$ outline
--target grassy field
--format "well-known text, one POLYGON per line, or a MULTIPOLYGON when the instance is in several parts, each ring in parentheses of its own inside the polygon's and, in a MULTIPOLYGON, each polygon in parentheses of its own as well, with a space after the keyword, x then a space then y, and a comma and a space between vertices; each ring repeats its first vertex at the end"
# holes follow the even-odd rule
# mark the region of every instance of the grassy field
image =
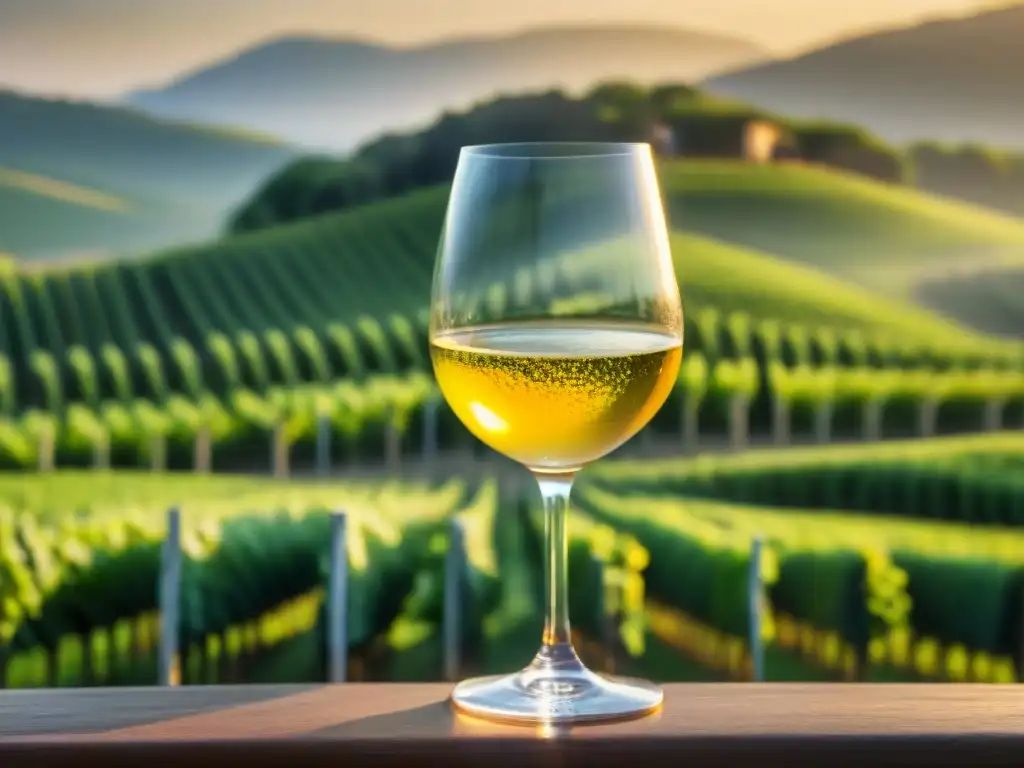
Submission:
POLYGON ((126 213, 130 208, 129 203, 122 198, 92 189, 34 174, 0 168, 0 185, 10 189, 18 189, 54 200, 97 210, 119 213, 126 213))
POLYGON ((139 255, 160 247, 215 236, 227 212, 267 175, 295 154, 292 149, 260 136, 154 119, 128 109, 77 102, 36 98, 8 91, 0 93, 0 251, 7 250, 26 260, 70 257, 84 253, 127 256, 139 255))
POLYGON ((170 244, 185 236, 209 235, 216 231, 219 221, 218 213, 185 203, 122 197, 54 178, 0 168, 0 249, 27 260, 29 267, 53 260, 108 259, 120 256, 127 257, 160 244, 170 244))
POLYGON ((982 335, 899 298, 885 296, 809 265, 705 236, 676 231, 670 240, 686 307, 695 311, 708 307, 724 312, 741 312, 751 316, 839 330, 858 330, 871 334, 899 337, 910 342, 968 344, 983 341, 982 335))
MULTIPOLYGON (((846 324, 891 328, 897 333, 956 334, 956 329, 908 306, 920 297, 916 286, 927 280, 941 280, 951 268, 967 264, 989 268, 1024 264, 1024 222, 988 210, 825 168, 685 160, 664 163, 660 171, 674 229, 688 234, 677 237, 675 247, 692 305, 743 308, 754 304, 749 293, 761 273, 772 275, 753 314, 846 324), (813 270, 792 271, 790 261, 839 278, 832 281, 813 270)), ((109 178, 70 163, 63 175, 43 161, 0 170, 0 249, 23 255, 123 254, 146 249, 145 243, 196 236, 198 223, 210 233, 215 227, 213 208, 182 198, 180 172, 167 185, 175 194, 162 198, 157 188, 113 167, 109 178)), ((227 260, 227 254, 254 248, 275 258, 291 258, 314 231, 326 247, 338 249, 346 245, 340 236, 326 235, 328 218, 194 250, 194 258, 227 260)), ((1018 326, 1014 315, 997 313, 987 300, 988 294, 971 284, 947 280, 945 288, 921 300, 930 307, 993 333, 1008 333, 1018 326), (979 305, 987 305, 987 316, 978 323, 979 305)), ((410 257, 431 269, 446 193, 435 192, 433 220, 422 241, 405 243, 410 257)), ((239 163, 258 161, 260 148, 234 147, 239 163)), ((392 304, 394 312, 418 312, 404 298, 392 304)), ((374 218, 373 205, 353 215, 374 218)), ((176 307, 166 307, 173 320, 176 307)), ((358 271, 345 275, 348 284, 358 271)), ((383 208, 401 216, 394 206, 383 208)))
POLYGON ((686 161, 662 165, 661 178, 667 193, 673 226, 702 232, 844 274, 863 276, 881 267, 929 264, 948 256, 983 255, 989 250, 1024 246, 1024 221, 987 209, 923 193, 910 187, 876 182, 855 174, 797 163, 760 165, 734 162, 686 161))
MULTIPOLYGON (((911 300, 920 281, 965 265, 993 267, 1024 264, 1024 221, 983 208, 922 193, 911 188, 874 182, 853 174, 802 165, 756 165, 731 162, 684 162, 663 164, 661 172, 673 225, 769 254, 813 266, 887 296, 911 300)), ((976 294, 969 285, 930 305, 957 319, 972 320, 965 308, 986 302, 985 293, 976 294)), ((988 329, 1005 333, 1016 328, 1009 316, 999 323, 988 323, 988 329)))
POLYGON ((1011 336, 1024 337, 1024 267, 997 267, 957 270, 950 270, 948 274, 929 276, 916 286, 915 294, 918 301, 928 307, 933 307, 957 317, 972 327, 988 333, 1000 333, 1011 336))

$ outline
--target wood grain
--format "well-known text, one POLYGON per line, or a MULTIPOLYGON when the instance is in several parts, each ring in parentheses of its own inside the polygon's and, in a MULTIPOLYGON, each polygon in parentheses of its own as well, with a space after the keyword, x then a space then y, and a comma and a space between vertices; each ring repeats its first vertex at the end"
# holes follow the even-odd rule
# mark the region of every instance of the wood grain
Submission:
POLYGON ((529 727, 493 725, 452 713, 447 701, 449 685, 348 684, 311 686, 254 686, 16 691, 0 693, 0 766, 67 765, 242 765, 246 766, 457 765, 491 766, 646 765, 824 765, 1024 766, 1024 690, 1021 686, 702 684, 666 686, 666 706, 658 713, 642 720, 599 726, 579 726, 556 734, 529 727))

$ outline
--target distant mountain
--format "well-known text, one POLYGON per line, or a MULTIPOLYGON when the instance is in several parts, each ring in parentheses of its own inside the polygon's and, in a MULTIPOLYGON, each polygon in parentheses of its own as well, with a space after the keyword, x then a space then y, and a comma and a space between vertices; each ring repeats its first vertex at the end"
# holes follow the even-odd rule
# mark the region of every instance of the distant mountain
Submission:
POLYGON ((859 123, 895 142, 929 139, 954 142, 971 141, 1009 147, 1024 146, 1024 4, 962 18, 943 19, 855 38, 788 60, 729 71, 705 81, 704 86, 715 93, 741 98, 764 108, 802 117, 817 117, 859 123))
POLYGON ((148 249, 214 234, 219 230, 227 213, 251 192, 252 188, 295 155, 292 148, 262 137, 155 119, 137 111, 82 102, 53 101, 0 90, 0 249, 24 257, 49 257, 148 249))
POLYGON ((497 93, 549 88, 581 89, 603 79, 627 78, 639 81, 692 80, 721 69, 764 59, 767 55, 755 45, 739 39, 687 30, 645 26, 545 28, 502 37, 449 40, 420 47, 399 49, 357 40, 290 37, 273 41, 181 78, 163 88, 129 94, 127 101, 154 114, 213 124, 252 127, 307 146, 345 150, 386 130, 404 128, 435 118, 445 108, 461 108, 497 93))

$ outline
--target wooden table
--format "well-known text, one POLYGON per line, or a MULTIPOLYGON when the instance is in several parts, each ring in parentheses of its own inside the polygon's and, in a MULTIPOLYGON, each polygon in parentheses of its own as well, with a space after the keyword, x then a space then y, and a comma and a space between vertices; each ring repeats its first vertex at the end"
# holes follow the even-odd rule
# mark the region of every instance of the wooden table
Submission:
POLYGON ((924 685, 683 684, 666 686, 665 709, 647 719, 602 726, 580 726, 561 733, 545 733, 535 728, 494 725, 453 714, 446 701, 449 685, 348 684, 328 686, 248 686, 17 691, 0 692, 0 767, 45 766, 236 766, 341 767, 356 766, 551 766, 742 766, 841 765, 1006 766, 1024 767, 1024 686, 924 685))

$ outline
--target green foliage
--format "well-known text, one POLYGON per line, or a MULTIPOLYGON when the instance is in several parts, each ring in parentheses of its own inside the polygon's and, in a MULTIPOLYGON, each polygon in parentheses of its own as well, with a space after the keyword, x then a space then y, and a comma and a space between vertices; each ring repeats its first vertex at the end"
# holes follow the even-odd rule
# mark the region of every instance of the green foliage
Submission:
POLYGON ((1021 602, 1024 598, 1024 570, 1019 563, 993 562, 982 558, 960 559, 927 557, 912 551, 896 551, 894 560, 908 576, 908 592, 912 605, 909 618, 912 626, 922 634, 995 655, 1015 657, 1020 652, 1018 628, 1021 617, 1021 602))
POLYGON ((265 389, 268 385, 269 381, 266 365, 258 340, 251 331, 241 331, 238 336, 238 350, 247 363, 256 386, 261 389, 265 389))
POLYGON ((356 207, 426 187, 451 181, 462 146, 481 144, 548 141, 652 141, 657 126, 673 131, 675 149, 688 157, 745 158, 748 126, 755 121, 769 121, 779 125, 792 152, 812 162, 825 163, 887 181, 901 181, 905 175, 903 154, 862 130, 846 126, 801 124, 789 130, 788 121, 751 106, 700 93, 682 84, 663 84, 650 88, 627 82, 604 82, 575 99, 559 91, 496 97, 458 114, 447 112, 424 130, 400 135, 388 134, 359 148, 349 160, 311 156, 299 159, 270 178, 230 221, 231 232, 252 231, 322 214, 328 211, 356 207))
POLYGON ((289 388, 274 387, 263 393, 240 387, 221 399, 204 390, 197 400, 174 392, 159 405, 143 399, 125 402, 105 401, 94 408, 84 403, 71 403, 62 415, 34 409, 18 420, 0 419, 0 430, 8 438, 0 441, 0 466, 27 468, 35 459, 35 451, 23 447, 39 442, 33 422, 41 418, 55 425, 57 455, 74 454, 94 442, 95 434, 117 434, 117 443, 138 457, 146 456, 152 437, 165 434, 181 445, 190 446, 202 429, 210 429, 213 445, 223 459, 247 456, 250 436, 271 430, 280 418, 290 425, 290 442, 312 444, 316 439, 316 410, 324 404, 340 439, 352 450, 357 446, 380 446, 390 424, 403 436, 411 430, 417 416, 437 394, 432 379, 423 372, 398 377, 377 374, 357 384, 347 381, 289 388))
POLYGON ((778 580, 771 592, 772 604, 776 609, 808 622, 817 628, 835 630, 845 640, 866 655, 871 627, 865 592, 867 573, 865 560, 859 553, 851 551, 813 551, 795 552, 784 557, 780 563, 778 580))
POLYGON ((220 364, 226 385, 230 390, 241 385, 240 373, 234 347, 227 336, 219 331, 210 334, 207 344, 210 351, 220 364))
POLYGON ((157 399, 162 399, 166 396, 168 388, 160 355, 152 345, 144 343, 137 348, 137 354, 152 395, 157 399))
POLYGON ((375 371, 399 372, 424 365, 425 328, 412 322, 428 294, 436 232, 431 231, 443 215, 445 196, 434 190, 405 201, 385 204, 361 214, 200 247, 174 250, 141 262, 62 267, 26 276, 16 270, 5 272, 0 310, 14 321, 0 332, 0 346, 10 361, 11 386, 2 395, 10 416, 17 416, 17 408, 54 407, 65 400, 95 405, 104 399, 130 400, 137 395, 159 401, 174 391, 195 399, 206 389, 220 396, 240 386, 262 391, 276 384, 325 383, 337 376, 359 377, 375 371), (53 354, 57 370, 43 360, 53 354))
POLYGON ((795 147, 800 157, 810 162, 823 164, 858 172, 888 182, 903 182, 909 178, 911 164, 901 152, 885 144, 878 138, 856 126, 847 126, 825 123, 801 123, 791 126, 795 141, 795 147))
POLYGON ((113 383, 112 388, 116 397, 121 400, 128 400, 132 398, 132 387, 129 369, 126 357, 119 347, 109 343, 102 346, 101 357, 113 383))
POLYGON ((37 444, 32 441, 30 433, 19 424, 8 422, 0 422, 0 449, 13 465, 24 467, 30 466, 36 457, 37 444))
POLYGON ((723 360, 716 365, 712 372, 712 389, 717 394, 727 396, 738 395, 749 401, 756 395, 759 387, 758 370, 757 363, 752 359, 747 358, 736 360, 723 360))
POLYGON ((172 341, 170 352, 184 382, 184 391, 192 397, 199 397, 203 389, 202 373, 198 357, 191 345, 184 338, 177 338, 172 341))
POLYGON ((601 490, 586 486, 579 503, 584 510, 615 530, 632 535, 649 552, 650 562, 644 573, 647 591, 654 598, 684 611, 692 617, 732 635, 747 637, 749 624, 748 597, 749 543, 726 529, 685 519, 678 515, 650 516, 636 514, 638 505, 631 500, 617 499, 601 490), (619 505, 623 512, 614 511, 619 505))
POLYGON ((11 415, 14 410, 15 405, 14 376, 9 358, 5 355, 0 355, 0 412, 6 415, 11 415))
POLYGON ((95 406, 98 402, 100 397, 99 383, 97 377, 94 361, 88 350, 78 345, 68 348, 67 358, 69 364, 78 378, 79 390, 82 394, 82 398, 87 404, 95 406))
POLYGON ((313 380, 324 382, 331 380, 331 373, 328 362, 316 333, 307 326, 296 329, 294 333, 296 344, 305 354, 312 364, 313 380))
POLYGON ((1019 628, 1024 610, 1024 533, 1002 527, 978 527, 986 493, 1001 498, 1000 484, 1012 483, 1018 494, 1021 440, 1011 435, 909 444, 748 453, 740 456, 621 464, 603 467, 581 487, 580 504, 603 522, 634 534, 651 552, 647 588, 662 601, 696 615, 715 628, 737 635, 742 629, 729 616, 741 617, 745 599, 738 582, 716 605, 717 586, 710 575, 685 576, 684 563, 705 563, 724 545, 743 555, 754 536, 761 536, 778 562, 778 580, 770 589, 770 608, 821 630, 837 633, 863 663, 887 659, 927 675, 944 674, 955 679, 1005 679, 1005 664, 1019 652, 1019 628), (930 505, 959 496, 950 470, 964 464, 986 472, 964 478, 974 494, 947 523, 913 518, 914 514, 929 518, 930 505), (963 669, 963 654, 981 656, 977 669, 963 669), (937 646, 950 649, 946 660, 925 659, 937 646), (882 506, 861 507, 857 498, 881 501, 882 506), (842 499, 855 511, 832 511, 842 499), (917 511, 896 508, 917 498, 917 511), (684 545, 694 547, 685 558, 676 549, 684 545), (664 570, 664 587, 655 578, 664 570), (999 674, 990 668, 998 658, 999 674))
POLYGON ((280 372, 281 378, 285 384, 293 386, 299 382, 297 368, 290 343, 286 335, 278 329, 271 329, 264 333, 265 343, 280 372))
POLYGON ((415 541, 404 536, 403 529, 430 521, 436 526, 455 509, 465 492, 458 482, 439 487, 366 483, 296 486, 285 489, 257 479, 176 478, 172 476, 58 474, 0 481, 0 571, 8 588, 0 608, 0 643, 16 652, 39 646, 54 650, 62 637, 112 627, 117 621, 136 618, 156 610, 157 582, 166 510, 186 493, 188 501, 182 508, 182 545, 184 552, 181 637, 186 646, 255 620, 282 603, 326 586, 330 522, 325 511, 342 502, 348 510, 349 612, 350 639, 355 648, 378 635, 390 624, 411 589, 411 572, 417 561, 415 541), (74 508, 85 514, 66 514, 74 508))
POLYGON ((31 356, 30 364, 33 371, 41 382, 45 392, 45 403, 47 408, 55 411, 60 409, 63 401, 61 381, 58 364, 50 353, 42 350, 34 350, 31 356))
POLYGON ((705 357, 698 352, 686 354, 681 364, 677 385, 683 398, 695 408, 705 396, 708 386, 708 367, 705 357))
POLYGON ((80 404, 73 404, 68 408, 64 423, 63 435, 69 447, 73 449, 80 446, 91 447, 107 441, 107 432, 103 423, 97 414, 80 404))
POLYGON ((1024 157, 1019 153, 1012 153, 970 144, 952 146, 923 142, 911 146, 908 150, 909 161, 913 166, 915 181, 919 187, 938 194, 957 198, 1017 215, 1024 213, 1024 157))
MULTIPOLYGON (((168 433, 171 466, 183 466, 203 412, 217 425, 216 460, 232 468, 265 444, 262 420, 234 413, 234 393, 244 391, 267 404, 285 386, 299 395, 283 406, 290 442, 303 446, 314 440, 309 392, 327 398, 337 444, 346 452, 380 450, 386 424, 395 424, 404 437, 419 426, 429 376, 406 376, 429 368, 426 345, 429 287, 447 192, 443 185, 348 211, 236 237, 209 246, 179 249, 139 263, 57 268, 28 277, 12 267, 5 274, 0 310, 13 320, 0 334, 0 405, 8 435, 24 429, 23 416, 31 410, 47 412, 60 426, 67 405, 82 405, 117 435, 114 462, 121 465, 146 456, 154 435, 168 433), (154 428, 153 413, 167 416, 165 427, 154 428)), ((939 400, 938 427, 969 422, 990 401, 1003 400, 1015 415, 1024 399, 1018 386, 1024 347, 965 330, 949 321, 767 254, 681 231, 671 240, 687 309, 685 361, 667 414, 678 413, 679 397, 708 404, 713 418, 723 402, 739 392, 751 401, 754 428, 767 397, 778 395, 802 408, 826 404, 856 408, 875 398, 903 410, 939 400)), ((668 199, 704 206, 701 222, 716 224, 708 201, 752 201, 766 211, 805 206, 802 216, 817 222, 821 201, 845 221, 856 219, 868 236, 932 245, 931 227, 944 227, 942 237, 969 242, 984 230, 994 242, 1014 242, 1022 230, 1006 220, 821 170, 682 161, 666 163, 661 172, 668 199)), ((567 257, 485 293, 491 309, 543 295, 553 284, 587 280, 587 265, 615 255, 609 250, 567 257)), ((627 85, 611 85, 591 95, 609 109, 639 116, 643 93, 627 85)), ((713 105, 684 90, 662 89, 659 104, 681 114, 694 107, 732 114, 729 105, 713 105)), ((18 438, 0 450, 5 467, 32 463, 18 438)), ((466 435, 445 410, 441 422, 443 446, 466 435)), ((57 432, 58 459, 81 459, 57 432)))
POLYGON ((411 527, 407 532, 408 539, 414 542, 419 539, 419 544, 410 544, 409 552, 418 551, 419 557, 414 578, 414 588, 406 603, 406 613, 409 618, 429 621, 439 626, 443 620, 446 569, 453 554, 451 548, 457 534, 461 538, 463 558, 459 561, 460 583, 460 641, 463 652, 471 658, 478 658, 486 641, 484 630, 487 618, 497 608, 502 592, 495 552, 495 517, 498 511, 498 485, 492 480, 484 483, 467 503, 441 527, 429 522, 411 527))
POLYGON ((751 451, 743 456, 689 460, 652 461, 649 471, 632 466, 603 468, 598 476, 615 484, 628 477, 630 486, 649 492, 673 493, 790 509, 843 509, 882 516, 898 516, 983 525, 1024 527, 1024 484, 1018 474, 1023 466, 1024 439, 1010 433, 886 443, 882 445, 817 447, 813 449, 751 451))
MULTIPOLYGON (((90 403, 141 396, 159 401, 174 391, 195 399, 204 389, 221 398, 239 385, 261 393, 273 386, 426 367, 424 315, 447 190, 439 187, 362 208, 228 240, 216 245, 172 251, 138 264, 57 269, 26 279, 9 272, 0 302, 17 322, 3 334, 13 380, 6 403, 10 417, 20 408, 53 406, 55 389, 38 383, 37 350, 55 355, 64 400, 90 403), (94 286, 106 301, 81 305, 105 313, 101 321, 86 323, 79 315, 80 295, 69 286, 94 286), (120 349, 126 361, 122 366, 111 349, 120 349)), ((677 233, 672 241, 687 310, 687 351, 703 353, 712 369, 719 357, 779 358, 788 366, 828 363, 898 366, 1020 365, 1021 347, 977 334, 930 314, 770 256, 691 234, 677 233)), ((668 197, 685 201, 684 210, 701 209, 703 196, 766 200, 791 194, 800 205, 832 197, 900 208, 901 212, 971 234, 986 226, 995 238, 1011 237, 1010 227, 975 213, 959 219, 926 203, 820 171, 682 162, 665 165, 662 174, 668 197)), ((586 276, 568 262, 548 274, 522 275, 509 295, 496 291, 494 298, 504 302, 543 290, 545 280, 583 280, 586 276)))
POLYGON ((228 229, 234 233, 264 228, 295 219, 371 202, 381 197, 384 191, 382 176, 373 164, 364 160, 345 161, 322 157, 306 157, 292 162, 269 178, 262 187, 260 194, 245 204, 232 215, 228 229))

